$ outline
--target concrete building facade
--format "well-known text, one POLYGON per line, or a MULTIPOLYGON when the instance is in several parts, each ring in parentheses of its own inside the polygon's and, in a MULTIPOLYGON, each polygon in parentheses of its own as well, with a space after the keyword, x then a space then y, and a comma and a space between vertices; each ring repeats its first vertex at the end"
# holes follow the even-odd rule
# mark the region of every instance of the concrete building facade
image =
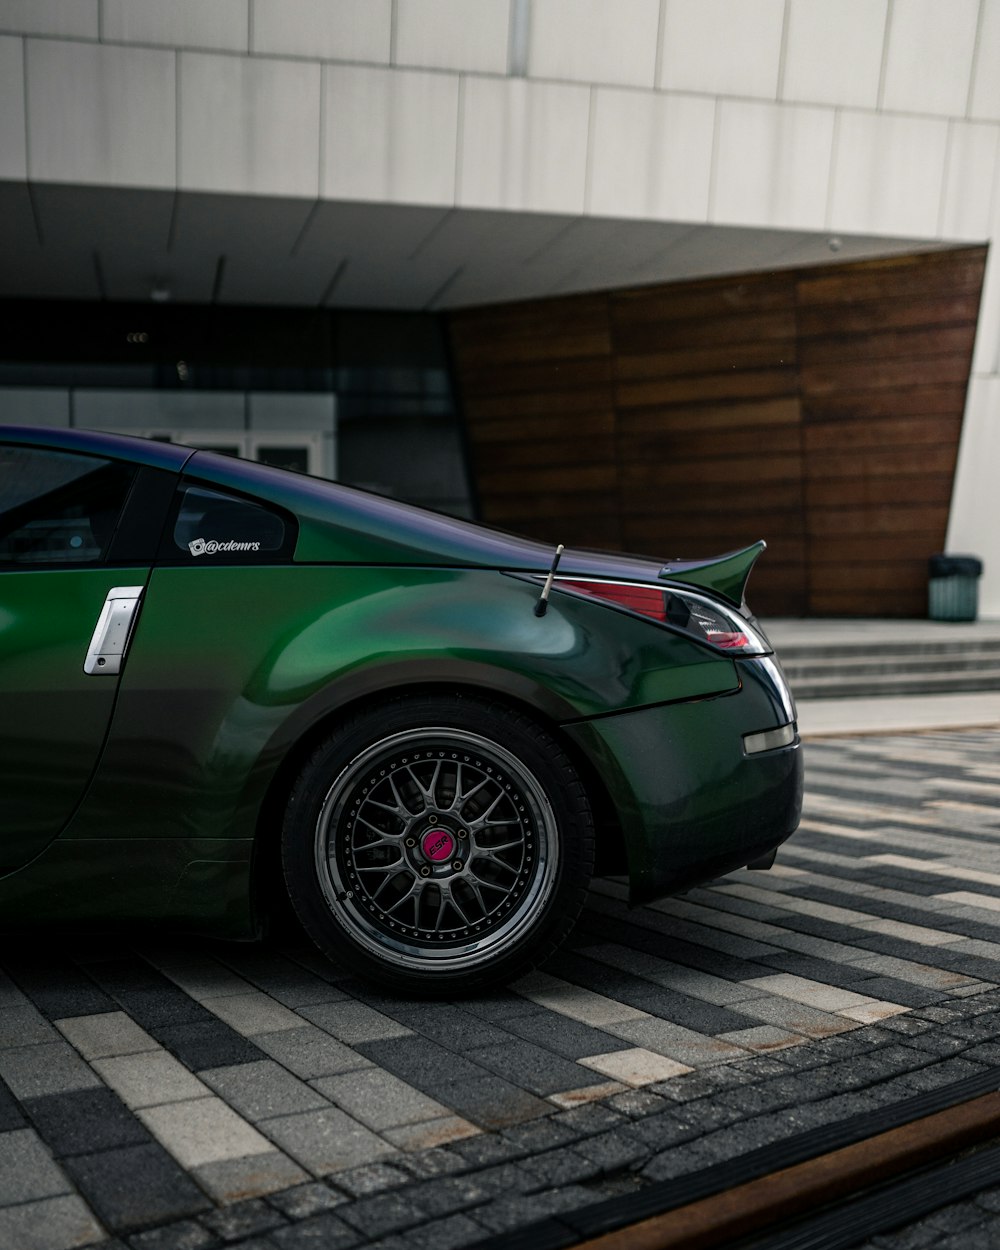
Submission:
MULTIPOLYGON (((993 242, 1000 230, 1000 0, 0 0, 0 212, 4 247, 0 299, 310 309, 432 312, 748 272, 771 271, 993 242)), ((983 556, 982 610, 1000 616, 1000 511, 994 485, 1000 461, 1000 258, 990 246, 947 530, 947 547, 983 556)), ((249 385, 239 401, 195 399, 191 388, 156 396, 157 418, 137 391, 118 427, 277 433, 265 403, 249 385)), ((96 384, 76 396, 53 375, 1 374, 0 417, 63 423, 115 407, 96 384)), ((300 397, 296 428, 335 443, 337 380, 324 396, 300 397)), ((332 449, 318 467, 335 471, 332 449)))

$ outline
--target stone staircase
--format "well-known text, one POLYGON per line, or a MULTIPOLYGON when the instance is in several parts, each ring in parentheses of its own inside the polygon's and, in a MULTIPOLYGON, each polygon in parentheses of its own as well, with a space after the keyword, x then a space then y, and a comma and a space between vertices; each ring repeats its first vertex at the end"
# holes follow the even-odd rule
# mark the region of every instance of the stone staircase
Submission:
POLYGON ((775 646, 782 665, 797 700, 1000 691, 1000 622, 980 622, 969 624, 913 621, 847 622, 762 622, 775 646))

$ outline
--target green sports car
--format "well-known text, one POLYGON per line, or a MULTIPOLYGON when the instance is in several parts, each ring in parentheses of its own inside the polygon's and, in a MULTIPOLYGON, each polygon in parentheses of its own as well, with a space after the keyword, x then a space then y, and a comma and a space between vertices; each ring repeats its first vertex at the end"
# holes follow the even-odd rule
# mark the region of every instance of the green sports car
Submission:
POLYGON ((744 605, 744 585, 763 544, 710 561, 671 561, 550 547, 316 479, 181 446, 82 431, 0 427, 0 918, 6 925, 142 923, 240 939, 257 937, 281 890, 316 943, 335 960, 400 992, 446 995, 514 977, 547 956, 571 929, 593 872, 627 872, 633 902, 647 901, 743 865, 766 866, 800 819, 802 764, 793 701, 767 640, 744 605))

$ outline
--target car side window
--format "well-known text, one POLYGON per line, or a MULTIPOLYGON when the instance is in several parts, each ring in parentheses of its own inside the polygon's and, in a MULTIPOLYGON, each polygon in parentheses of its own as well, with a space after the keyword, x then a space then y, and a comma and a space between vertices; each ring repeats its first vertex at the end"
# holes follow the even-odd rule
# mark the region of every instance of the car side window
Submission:
POLYGON ((160 558, 167 561, 237 564, 290 559, 295 539, 295 527, 290 519, 263 504, 203 486, 187 485, 181 489, 173 523, 164 542, 160 558))
POLYGON ((0 446, 0 566, 37 566, 46 568, 98 564, 105 558, 136 470, 133 466, 92 456, 19 446, 0 446))

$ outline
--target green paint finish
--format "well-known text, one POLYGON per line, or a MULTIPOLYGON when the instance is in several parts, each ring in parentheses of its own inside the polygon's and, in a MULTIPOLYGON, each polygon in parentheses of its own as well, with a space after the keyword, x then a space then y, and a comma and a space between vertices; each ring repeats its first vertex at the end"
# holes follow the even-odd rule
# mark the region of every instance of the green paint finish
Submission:
POLYGON ((485 570, 304 567, 201 567, 156 569, 151 578, 122 684, 112 734, 86 806, 68 828, 67 838, 135 837, 137 822, 143 837, 252 837, 265 788, 288 750, 316 725, 352 700, 433 683, 447 690, 459 685, 506 694, 554 721, 568 721, 641 705, 700 697, 739 687, 734 662, 680 637, 620 613, 608 631, 606 606, 563 595, 541 619, 532 613, 538 590, 531 584, 485 570))
POLYGON ((569 726, 565 730, 594 762, 608 790, 623 829, 629 861, 630 894, 633 902, 644 902, 743 865, 772 848, 797 827, 802 801, 801 745, 748 757, 743 754, 741 735, 784 724, 783 716, 749 660, 738 665, 745 678, 741 694, 640 710, 569 726))
POLYGON ((701 563, 679 562, 667 565, 658 575, 662 578, 706 589, 722 596, 738 607, 743 603, 747 581, 754 565, 766 548, 766 544, 762 539, 750 546, 701 563))
POLYGON ((250 877, 252 842, 210 839, 148 839, 134 836, 129 839, 57 840, 30 866, 0 879, 0 906, 5 924, 26 925, 46 917, 56 917, 64 923, 165 925, 242 939, 254 934, 254 921, 250 907, 250 877))
POLYGON ((48 570, 36 567, 30 571, 0 571, 0 758, 3 762, 3 784, 0 788, 0 873, 32 859, 60 831, 82 797, 97 761, 111 717, 117 685, 116 677, 86 675, 82 666, 108 591, 115 585, 143 583, 146 570, 84 569, 48 570))

